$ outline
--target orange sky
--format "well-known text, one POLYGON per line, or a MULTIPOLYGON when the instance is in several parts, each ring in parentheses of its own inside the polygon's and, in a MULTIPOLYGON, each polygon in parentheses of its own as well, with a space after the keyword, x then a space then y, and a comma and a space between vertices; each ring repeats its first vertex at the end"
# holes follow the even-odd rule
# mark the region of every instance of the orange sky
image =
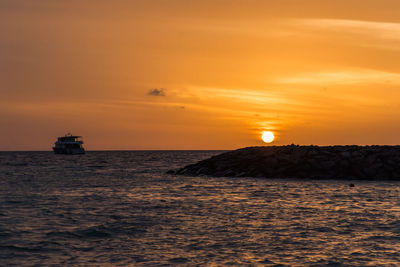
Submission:
POLYGON ((43 0, 2 0, 0 6, 0 150, 49 150, 57 137, 68 132, 83 135, 88 149, 233 149, 245 146, 263 145, 260 137, 262 130, 273 130, 277 138, 274 144, 399 144, 400 137, 400 0, 337 0, 333 1, 313 0, 230 0, 204 0, 200 1, 148 0, 137 1, 119 0, 73 0, 65 1, 43 0))

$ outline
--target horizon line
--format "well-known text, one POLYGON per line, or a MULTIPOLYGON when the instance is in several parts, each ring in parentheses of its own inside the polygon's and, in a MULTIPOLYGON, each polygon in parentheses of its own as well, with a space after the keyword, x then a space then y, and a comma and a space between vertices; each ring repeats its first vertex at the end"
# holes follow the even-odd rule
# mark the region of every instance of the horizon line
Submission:
MULTIPOLYGON (((108 151, 113 152, 113 151, 117 152, 130 151, 231 151, 244 148, 251 147, 272 147, 295 146, 315 146, 319 147, 340 146, 400 146, 400 144, 331 144, 327 145, 311 144, 274 144, 276 145, 269 144, 264 145, 252 146, 245 146, 236 148, 228 149, 95 149, 91 150, 85 149, 86 152, 103 152, 108 151)), ((0 150, 0 154, 2 152, 53 152, 53 150, 0 150)))

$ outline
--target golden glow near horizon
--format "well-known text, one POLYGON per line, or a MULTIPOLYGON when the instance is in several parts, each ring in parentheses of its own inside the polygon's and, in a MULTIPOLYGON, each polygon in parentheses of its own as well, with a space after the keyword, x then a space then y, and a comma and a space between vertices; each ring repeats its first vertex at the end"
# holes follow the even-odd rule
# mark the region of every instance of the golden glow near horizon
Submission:
POLYGON ((275 137, 273 132, 269 131, 264 131, 261 136, 261 139, 266 143, 270 143, 274 141, 275 137))
POLYGON ((399 46, 400 20, 396 10, 400 10, 400 1, 394 0, 370 1, 354 0, 322 1, 318 0, 242 1, 211 0, 195 1, 178 0, 164 1, 108 1, 84 2, 76 0, 66 1, 53 1, 3 0, 0 4, 0 30, 3 34, 0 43, 0 150, 49 150, 55 137, 70 132, 84 136, 87 149, 229 149, 263 144, 259 136, 263 129, 271 129, 278 137, 274 144, 398 144, 400 133, 400 66, 400 50, 399 46))

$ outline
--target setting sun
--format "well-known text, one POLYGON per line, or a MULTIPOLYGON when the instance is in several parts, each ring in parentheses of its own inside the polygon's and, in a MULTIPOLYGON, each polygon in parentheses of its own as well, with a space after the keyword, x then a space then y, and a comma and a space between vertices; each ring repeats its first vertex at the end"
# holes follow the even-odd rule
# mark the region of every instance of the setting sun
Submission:
POLYGON ((273 133, 274 132, 269 131, 265 131, 263 132, 261 137, 264 142, 266 143, 270 143, 274 141, 275 137, 273 133))

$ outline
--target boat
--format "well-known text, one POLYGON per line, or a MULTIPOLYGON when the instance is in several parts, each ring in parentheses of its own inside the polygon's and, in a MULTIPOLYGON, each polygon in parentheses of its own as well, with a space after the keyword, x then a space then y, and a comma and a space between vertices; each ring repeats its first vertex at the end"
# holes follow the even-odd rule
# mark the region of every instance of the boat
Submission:
POLYGON ((57 154, 67 154, 72 155, 81 154, 85 154, 85 150, 82 145, 83 145, 83 141, 81 140, 82 136, 75 136, 69 133, 68 134, 62 137, 58 137, 58 139, 55 143, 55 145, 53 148, 54 153, 57 154))

